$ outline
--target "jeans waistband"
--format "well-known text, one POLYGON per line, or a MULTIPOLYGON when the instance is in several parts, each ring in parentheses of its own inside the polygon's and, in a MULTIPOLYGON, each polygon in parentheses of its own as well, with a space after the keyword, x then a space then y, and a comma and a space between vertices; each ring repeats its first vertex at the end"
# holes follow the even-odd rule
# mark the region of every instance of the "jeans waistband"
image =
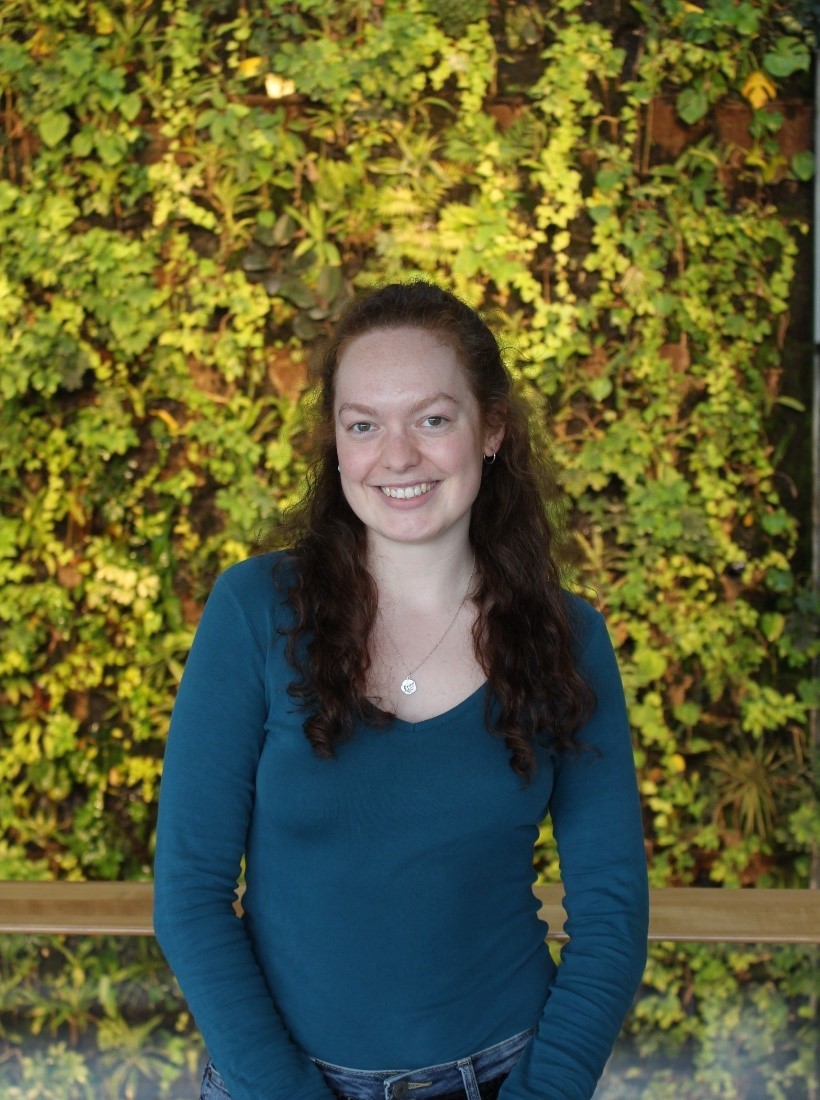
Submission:
POLYGON ((313 1059, 334 1092, 352 1100, 429 1100, 462 1090, 470 1100, 479 1100, 477 1085, 506 1074, 512 1069, 536 1029, 531 1028, 468 1057, 442 1064, 414 1069, 360 1070, 336 1065, 317 1059, 313 1059))

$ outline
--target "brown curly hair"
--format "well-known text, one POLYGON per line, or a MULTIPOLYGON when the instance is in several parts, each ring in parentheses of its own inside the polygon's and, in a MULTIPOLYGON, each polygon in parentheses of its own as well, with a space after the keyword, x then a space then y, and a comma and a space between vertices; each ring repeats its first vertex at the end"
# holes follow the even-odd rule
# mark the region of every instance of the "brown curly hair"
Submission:
POLYGON ((551 748, 562 752, 575 745, 575 733, 594 707, 594 695, 577 670, 573 654, 573 632, 555 558, 555 533, 547 510, 557 491, 542 449, 534 445, 528 412, 514 391, 496 339, 479 314, 450 293, 428 282, 387 285, 349 304, 313 366, 318 389, 314 453, 305 494, 280 527, 257 545, 259 551, 288 545, 289 600, 295 612, 292 626, 287 629, 287 657, 297 674, 288 692, 306 710, 305 733, 319 757, 333 757, 334 745, 352 734, 357 719, 384 726, 394 717, 367 700, 368 642, 377 612, 378 592, 366 565, 366 529, 347 504, 338 475, 333 413, 336 370, 343 352, 355 338, 377 329, 413 327, 433 332, 456 352, 488 428, 504 425, 504 436, 496 461, 486 468, 471 514, 470 537, 476 560, 474 647, 489 684, 486 718, 489 729, 505 740, 514 772, 530 777, 535 769, 534 741, 546 737, 551 748), (494 721, 490 711, 493 698, 499 707, 494 721))

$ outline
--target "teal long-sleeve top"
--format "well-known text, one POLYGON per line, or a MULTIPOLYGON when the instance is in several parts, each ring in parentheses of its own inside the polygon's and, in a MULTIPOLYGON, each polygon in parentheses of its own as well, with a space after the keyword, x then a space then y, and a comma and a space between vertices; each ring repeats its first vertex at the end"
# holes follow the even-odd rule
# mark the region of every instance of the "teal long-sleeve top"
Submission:
POLYGON ((616 660, 601 616, 581 600, 570 596, 580 670, 596 694, 597 708, 580 732, 582 752, 558 756, 539 746, 537 773, 529 785, 512 771, 504 743, 484 726, 486 685, 445 714, 415 724, 395 719, 386 730, 361 724, 332 760, 318 759, 303 732, 303 715, 286 693, 294 672, 285 660, 281 628, 291 617, 284 584, 273 579, 276 555, 262 555, 234 566, 219 577, 205 608, 182 678, 169 731, 161 788, 155 871, 155 932, 233 1100, 331 1100, 332 1093, 310 1058, 359 1069, 411 1069, 456 1060, 536 1025, 534 1036, 501 1090, 501 1100, 581 1100, 591 1097, 644 970, 648 913, 646 866, 628 722, 616 660), (533 892, 533 845, 547 813, 552 819, 565 893, 567 943, 558 968, 551 960, 533 892), (247 870, 242 920, 231 905, 243 856, 247 870))

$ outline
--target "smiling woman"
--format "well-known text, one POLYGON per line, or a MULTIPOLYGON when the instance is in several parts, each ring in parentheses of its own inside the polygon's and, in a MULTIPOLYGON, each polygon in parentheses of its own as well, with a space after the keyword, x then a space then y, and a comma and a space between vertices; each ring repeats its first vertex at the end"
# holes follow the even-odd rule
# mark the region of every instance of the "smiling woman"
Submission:
POLYGON ((222 575, 209 599, 183 677, 168 738, 157 841, 155 928, 212 1054, 201 1096, 246 1100, 400 1100, 412 1090, 426 1100, 569 1100, 591 1096, 641 976, 646 952, 647 886, 639 807, 623 694, 611 645, 600 614, 560 588, 545 505, 552 491, 492 332, 475 312, 439 287, 418 283, 386 286, 350 306, 318 360, 319 416, 308 494, 275 545, 222 575), (545 815, 551 816, 562 868, 570 941, 557 968, 548 952, 533 893, 533 846, 545 815), (240 922, 231 905, 243 856, 247 883, 240 922))
POLYGON ((453 347, 436 333, 422 328, 405 327, 370 331, 352 340, 340 355, 335 382, 335 434, 342 490, 351 509, 367 530, 368 555, 377 574, 380 594, 377 622, 373 625, 369 696, 385 710, 416 720, 434 716, 469 695, 485 678, 473 651, 471 639, 477 612, 465 602, 475 572, 469 539, 470 516, 481 482, 483 455, 496 452, 503 436, 503 426, 485 427, 480 409, 453 347), (451 567, 441 573, 441 590, 432 587, 427 564, 431 553, 451 567), (416 583, 417 595, 408 600, 406 585, 414 571, 423 570, 427 583, 416 583), (421 693, 410 703, 391 690, 399 682, 403 695, 417 695, 418 681, 412 677, 425 665, 421 693), (395 569, 395 554, 404 554, 402 569, 395 569), (435 653, 438 661, 431 667, 427 663, 435 653), (395 641, 397 635, 404 638, 403 648, 395 641))
POLYGON ((498 450, 504 428, 485 429, 479 407, 453 349, 432 332, 416 328, 374 330, 353 340, 340 356, 335 385, 335 429, 342 489, 351 509, 368 530, 368 549, 377 556, 391 552, 385 542, 425 544, 428 552, 436 547, 443 554, 458 545, 466 545, 472 505, 480 487, 483 455, 498 450))

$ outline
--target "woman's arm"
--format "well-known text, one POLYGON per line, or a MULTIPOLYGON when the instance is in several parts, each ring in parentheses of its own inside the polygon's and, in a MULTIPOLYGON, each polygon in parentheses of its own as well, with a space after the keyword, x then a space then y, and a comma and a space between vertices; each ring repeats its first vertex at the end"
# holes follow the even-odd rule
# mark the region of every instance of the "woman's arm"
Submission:
POLYGON ((157 836, 154 921, 156 936, 176 976, 215 1063, 235 1100, 331 1100, 332 1094, 314 1063, 291 1041, 257 961, 242 921, 236 917, 232 904, 253 806, 255 775, 263 744, 267 706, 265 688, 265 639, 255 637, 232 587, 238 576, 246 582, 254 570, 248 562, 220 577, 207 603, 186 666, 174 708, 164 762, 157 836))
POLYGON ((582 608, 587 638, 579 663, 582 674, 597 695, 596 709, 579 734, 580 743, 590 748, 558 759, 550 808, 565 891, 566 927, 569 938, 533 1040, 503 1086, 501 1100, 587 1100, 592 1095, 641 979, 646 959, 648 920, 647 871, 640 810, 628 721, 619 671, 603 619, 597 612, 582 608))

